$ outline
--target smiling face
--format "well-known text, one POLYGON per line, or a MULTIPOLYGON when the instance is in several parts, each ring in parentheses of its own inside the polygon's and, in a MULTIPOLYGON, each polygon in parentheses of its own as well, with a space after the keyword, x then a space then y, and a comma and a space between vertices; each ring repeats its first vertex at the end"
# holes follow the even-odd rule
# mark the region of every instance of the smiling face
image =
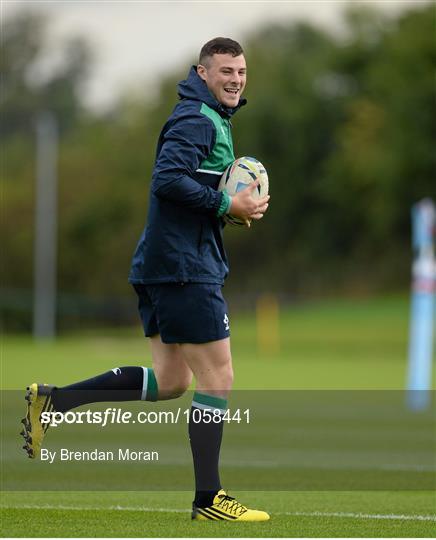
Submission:
POLYGON ((246 63, 243 55, 233 56, 230 54, 213 54, 213 56, 207 58, 203 65, 199 64, 197 67, 197 73, 206 83, 209 90, 221 105, 232 108, 237 106, 246 83, 246 63))

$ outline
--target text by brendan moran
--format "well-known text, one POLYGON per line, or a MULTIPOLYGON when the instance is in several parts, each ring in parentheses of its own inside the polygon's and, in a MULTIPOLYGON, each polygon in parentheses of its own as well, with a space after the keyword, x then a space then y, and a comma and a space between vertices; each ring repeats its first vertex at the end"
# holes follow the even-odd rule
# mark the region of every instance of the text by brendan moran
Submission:
POLYGON ((86 451, 76 451, 63 448, 58 451, 51 451, 47 449, 41 449, 40 461, 45 461, 51 464, 57 460, 66 462, 71 461, 159 461, 159 453, 156 451, 139 451, 126 448, 124 449, 120 448, 115 451, 105 451, 97 449, 86 451))

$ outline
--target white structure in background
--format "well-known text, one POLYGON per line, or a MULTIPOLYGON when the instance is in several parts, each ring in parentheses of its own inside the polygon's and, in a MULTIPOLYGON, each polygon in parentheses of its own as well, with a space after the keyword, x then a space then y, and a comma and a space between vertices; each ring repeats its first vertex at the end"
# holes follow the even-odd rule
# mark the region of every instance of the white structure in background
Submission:
POLYGON ((55 116, 49 112, 44 112, 37 117, 36 134, 37 139, 36 150, 36 188, 34 248, 34 294, 33 333, 35 338, 53 339, 56 334, 56 290, 57 258, 57 178, 58 130, 55 116))
POLYGON ((412 270, 412 298, 410 332, 408 382, 407 381, 409 407, 414 410, 424 410, 430 405, 431 393, 434 327, 435 321, 436 263, 434 245, 434 240, 436 228, 436 210, 433 201, 427 198, 419 202, 412 207, 412 240, 414 252, 414 260, 412 270))

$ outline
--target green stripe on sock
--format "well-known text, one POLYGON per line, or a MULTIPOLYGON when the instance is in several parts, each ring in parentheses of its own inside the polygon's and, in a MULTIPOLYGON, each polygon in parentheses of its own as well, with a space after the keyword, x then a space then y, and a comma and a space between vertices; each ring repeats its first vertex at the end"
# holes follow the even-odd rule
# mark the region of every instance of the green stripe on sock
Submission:
POLYGON ((227 400, 223 398, 195 392, 193 397, 193 401, 209 407, 223 410, 227 410, 227 400))
POLYGON ((157 401, 158 397, 158 387, 156 378, 153 369, 149 368, 147 368, 148 374, 147 387, 146 400, 151 401, 157 401))

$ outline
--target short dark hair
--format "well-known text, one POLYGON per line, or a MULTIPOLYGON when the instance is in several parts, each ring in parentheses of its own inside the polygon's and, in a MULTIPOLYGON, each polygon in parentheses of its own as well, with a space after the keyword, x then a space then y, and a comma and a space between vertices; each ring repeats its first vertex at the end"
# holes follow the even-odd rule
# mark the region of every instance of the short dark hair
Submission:
POLYGON ((199 59, 199 64, 204 64, 206 58, 211 57, 215 54, 230 54, 234 57, 238 56, 243 54, 243 49, 239 43, 229 38, 217 37, 207 42, 202 48, 200 52, 199 59))

